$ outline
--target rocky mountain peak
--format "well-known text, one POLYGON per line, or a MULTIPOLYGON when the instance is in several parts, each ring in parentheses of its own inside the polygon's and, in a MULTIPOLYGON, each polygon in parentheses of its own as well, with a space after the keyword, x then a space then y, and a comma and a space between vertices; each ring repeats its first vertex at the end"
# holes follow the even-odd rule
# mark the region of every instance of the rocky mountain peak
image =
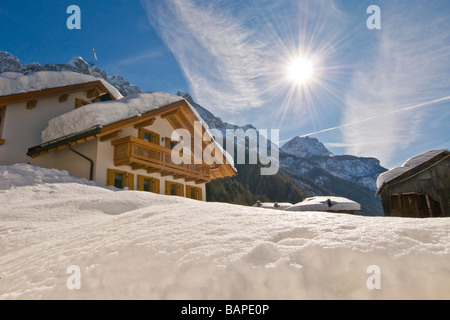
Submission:
POLYGON ((20 72, 21 68, 21 64, 18 58, 8 52, 6 52, 0 51, 0 73, 7 72, 20 72))
POLYGON ((331 156, 332 154, 318 139, 309 137, 301 137, 297 136, 292 139, 285 144, 281 149, 284 152, 295 155, 299 157, 306 158, 317 156, 331 156))

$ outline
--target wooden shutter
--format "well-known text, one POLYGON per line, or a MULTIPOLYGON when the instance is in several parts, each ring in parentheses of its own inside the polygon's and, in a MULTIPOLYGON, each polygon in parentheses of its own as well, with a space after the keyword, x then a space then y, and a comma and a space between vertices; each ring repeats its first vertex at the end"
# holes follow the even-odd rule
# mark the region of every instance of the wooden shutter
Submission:
POLYGON ((186 185, 186 196, 187 198, 191 198, 191 186, 186 185))
POLYGON ((182 184, 177 185, 179 186, 179 196, 185 197, 184 196, 184 185, 182 184))
POLYGON ((165 147, 170 149, 171 147, 171 138, 166 137, 165 140, 165 147))
POLYGON ((152 138, 152 142, 158 145, 160 145, 160 135, 156 133, 153 133, 152 138))
POLYGON ((128 173, 128 186, 129 190, 134 190, 134 174, 130 173, 128 173))
POLYGON ((107 169, 107 186, 114 186, 114 175, 115 171, 112 169, 107 169))
POLYGON ((170 195, 170 183, 171 182, 167 181, 165 183, 165 193, 166 195, 170 195))
POLYGON ((141 128, 139 128, 138 132, 138 136, 140 139, 144 139, 144 137, 145 131, 141 128))
POLYGON ((138 175, 138 179, 137 190, 142 191, 144 191, 144 176, 138 175))
POLYGON ((158 179, 154 179, 155 181, 155 193, 160 194, 160 180, 158 179))
POLYGON ((203 201, 203 190, 202 188, 198 188, 198 200, 203 201))

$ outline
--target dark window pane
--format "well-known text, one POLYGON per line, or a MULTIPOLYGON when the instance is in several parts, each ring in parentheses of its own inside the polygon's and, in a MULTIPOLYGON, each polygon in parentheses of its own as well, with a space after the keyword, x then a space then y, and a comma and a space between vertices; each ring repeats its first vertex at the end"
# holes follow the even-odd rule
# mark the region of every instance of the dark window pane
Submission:
POLYGON ((144 191, 151 191, 150 185, 151 187, 151 183, 150 179, 144 179, 143 182, 143 187, 144 191))
POLYGON ((124 186, 124 175, 120 173, 115 173, 114 176, 114 186, 117 188, 123 188, 124 186))

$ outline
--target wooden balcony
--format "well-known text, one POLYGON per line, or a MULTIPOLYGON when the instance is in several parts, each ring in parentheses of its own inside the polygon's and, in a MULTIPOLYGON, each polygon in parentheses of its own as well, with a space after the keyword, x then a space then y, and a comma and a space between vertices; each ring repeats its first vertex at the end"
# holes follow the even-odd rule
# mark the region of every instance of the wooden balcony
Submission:
POLYGON ((201 164, 194 164, 193 157, 190 164, 183 163, 178 165, 173 163, 171 154, 173 150, 135 137, 129 136, 122 138, 110 142, 114 147, 114 163, 116 166, 125 165, 131 166, 133 170, 144 169, 149 173, 159 172, 163 176, 172 176, 176 179, 185 179, 186 182, 190 181, 194 181, 199 184, 211 181, 210 169, 209 166, 201 164))

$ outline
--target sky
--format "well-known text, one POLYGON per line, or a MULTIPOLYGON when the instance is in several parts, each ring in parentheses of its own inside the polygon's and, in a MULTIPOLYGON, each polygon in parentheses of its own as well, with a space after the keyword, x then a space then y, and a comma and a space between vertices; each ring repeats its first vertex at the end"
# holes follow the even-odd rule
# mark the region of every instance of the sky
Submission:
POLYGON ((7 51, 18 57, 22 63, 66 63, 77 55, 91 61, 94 47, 98 58, 96 64, 110 75, 119 74, 145 91, 162 91, 175 94, 179 91, 189 92, 198 103, 227 122, 240 125, 251 124, 260 129, 279 129, 280 141, 284 142, 295 136, 309 135, 318 139, 334 153, 378 158, 386 169, 401 165, 409 158, 431 149, 450 148, 450 18, 450 3, 446 0, 423 1, 341 0, 251 0, 245 1, 223 0, 153 0, 129 1, 121 0, 17 1, 0 3, 0 50, 7 51), (81 29, 69 30, 65 24, 70 15, 66 12, 69 5, 79 5, 81 12, 81 29), (292 76, 292 62, 303 61, 301 72, 308 70, 309 78, 296 82, 292 76), (375 12, 366 9, 375 4, 380 10, 380 29, 369 29, 367 23, 375 12))

